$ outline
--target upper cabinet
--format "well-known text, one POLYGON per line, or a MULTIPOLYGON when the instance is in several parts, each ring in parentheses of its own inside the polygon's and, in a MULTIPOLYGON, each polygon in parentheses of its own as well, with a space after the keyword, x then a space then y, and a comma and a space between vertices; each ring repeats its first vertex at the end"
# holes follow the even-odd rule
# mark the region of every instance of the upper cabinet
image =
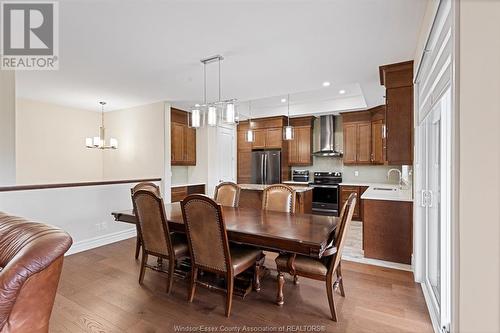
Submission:
POLYGON ((313 142, 312 138, 313 134, 313 129, 314 117, 310 116, 304 117, 290 119, 290 123, 294 128, 294 139, 289 141, 288 140, 289 153, 288 164, 291 166, 308 166, 313 164, 312 153, 312 148, 313 142))
POLYGON ((281 150, 281 181, 288 180, 290 176, 289 157, 289 147, 288 142, 283 140, 283 127, 288 118, 281 116, 275 117, 252 119, 251 123, 244 121, 239 122, 237 128, 238 132, 237 149, 237 173, 238 183, 249 183, 251 180, 251 164, 252 150, 277 149, 281 150), (250 143, 246 141, 245 136, 246 132, 250 127, 253 131, 254 135, 254 141, 250 143))
POLYGON ((369 109, 368 111, 342 113, 343 125, 344 147, 344 153, 343 160, 344 164, 353 165, 368 164, 372 164, 372 146, 371 113, 369 109))
POLYGON ((386 87, 386 113, 385 117, 386 127, 386 159, 388 164, 405 165, 411 165, 413 162, 413 61, 410 61, 382 66, 379 68, 381 84, 386 87))
POLYGON ((188 116, 187 112, 172 108, 171 111, 171 165, 184 165, 189 166, 196 165, 196 129, 188 127, 187 120, 188 116))

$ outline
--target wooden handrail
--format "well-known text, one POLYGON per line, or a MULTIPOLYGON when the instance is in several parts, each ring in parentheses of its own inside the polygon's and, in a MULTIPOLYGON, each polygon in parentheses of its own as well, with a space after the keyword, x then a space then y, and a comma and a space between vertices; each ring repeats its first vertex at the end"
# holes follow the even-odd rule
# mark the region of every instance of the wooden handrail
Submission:
POLYGON ((149 178, 147 179, 137 179, 125 180, 103 181, 71 183, 48 184, 32 185, 26 185, 8 186, 0 187, 0 192, 17 191, 34 190, 45 189, 64 188, 73 187, 94 186, 107 185, 122 184, 131 183, 148 182, 152 182, 161 181, 161 178, 149 178))

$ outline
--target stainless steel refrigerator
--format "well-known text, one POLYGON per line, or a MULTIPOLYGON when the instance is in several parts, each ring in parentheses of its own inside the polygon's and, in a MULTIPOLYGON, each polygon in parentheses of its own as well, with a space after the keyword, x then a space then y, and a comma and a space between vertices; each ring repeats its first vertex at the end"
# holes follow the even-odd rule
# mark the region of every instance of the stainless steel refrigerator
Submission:
POLYGON ((281 152, 276 150, 269 150, 265 151, 252 151, 251 172, 251 182, 254 184, 263 184, 267 185, 279 183, 281 182, 281 152))

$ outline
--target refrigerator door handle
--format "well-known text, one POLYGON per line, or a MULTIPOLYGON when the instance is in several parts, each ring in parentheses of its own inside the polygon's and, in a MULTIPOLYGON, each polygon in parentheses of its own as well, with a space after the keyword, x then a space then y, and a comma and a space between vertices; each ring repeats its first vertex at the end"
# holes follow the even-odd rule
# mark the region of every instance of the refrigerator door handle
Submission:
POLYGON ((261 183, 264 184, 266 183, 266 179, 264 177, 264 161, 265 155, 260 155, 260 173, 261 183))
POLYGON ((267 155, 263 155, 265 156, 264 173, 264 177, 265 181, 264 184, 268 184, 267 174, 268 172, 267 173, 268 163, 268 155, 266 154, 267 155))

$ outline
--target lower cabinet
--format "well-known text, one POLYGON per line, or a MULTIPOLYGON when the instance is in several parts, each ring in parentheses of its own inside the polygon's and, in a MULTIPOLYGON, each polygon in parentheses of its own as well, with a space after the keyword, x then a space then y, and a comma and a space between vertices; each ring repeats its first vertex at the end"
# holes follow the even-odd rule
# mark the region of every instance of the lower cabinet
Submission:
POLYGON ((369 258, 376 259, 406 264, 411 264, 411 259, 413 242, 412 238, 413 220, 413 203, 401 201, 375 200, 368 199, 363 201, 364 212, 363 229, 363 241, 364 257, 369 258))
POLYGON ((181 186, 177 186, 171 187, 171 202, 179 202, 185 198, 187 196, 191 194, 205 194, 205 185, 201 184, 197 185, 181 186))
POLYGON ((354 211, 353 216, 353 220, 359 220, 363 221, 363 210, 362 203, 360 197, 368 187, 366 186, 346 186, 342 185, 340 188, 340 204, 339 211, 348 199, 352 192, 357 194, 357 202, 354 211))

